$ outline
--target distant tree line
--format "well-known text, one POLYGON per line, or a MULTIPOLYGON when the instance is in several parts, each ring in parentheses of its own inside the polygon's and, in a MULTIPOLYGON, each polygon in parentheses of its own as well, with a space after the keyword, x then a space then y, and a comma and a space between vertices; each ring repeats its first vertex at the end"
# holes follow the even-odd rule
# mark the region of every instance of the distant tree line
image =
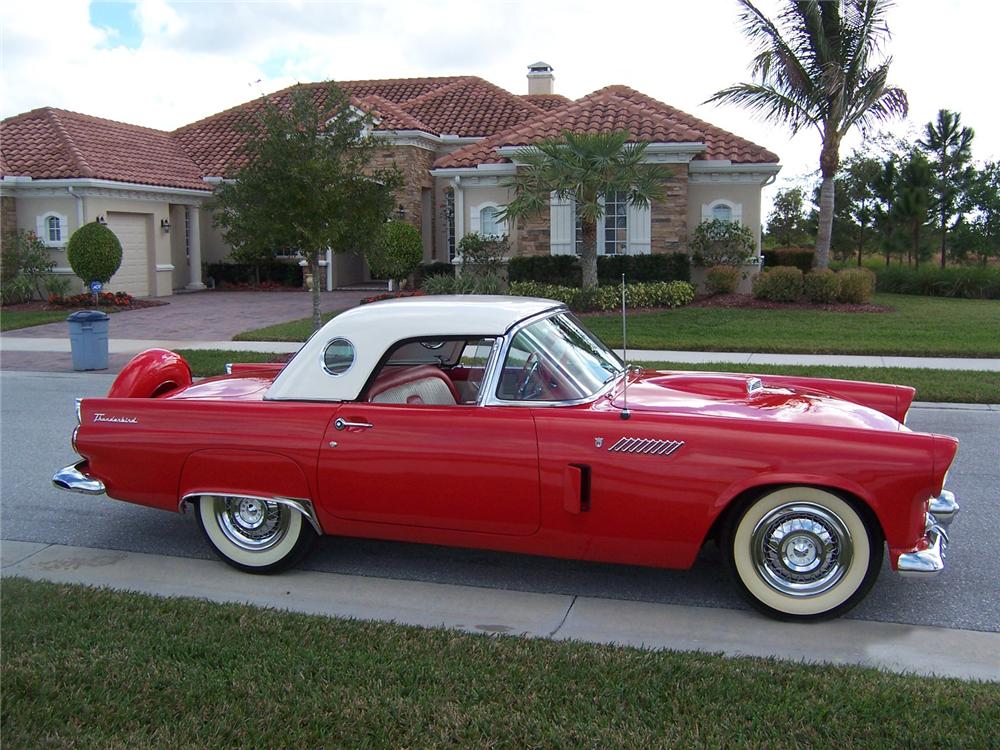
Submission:
MULTIPOLYGON (((934 121, 925 124, 922 137, 910 142, 877 135, 843 161, 834 180, 835 206, 831 236, 831 254, 841 262, 855 257, 859 266, 866 255, 882 255, 887 266, 894 261, 914 266, 933 261, 940 264, 977 262, 984 265, 992 258, 1000 258, 1000 161, 975 163, 972 152, 974 129, 963 125, 959 114, 942 108, 934 121)), ((778 191, 767 221, 763 244, 769 248, 814 245, 817 235, 819 215, 819 187, 795 186, 778 191)))

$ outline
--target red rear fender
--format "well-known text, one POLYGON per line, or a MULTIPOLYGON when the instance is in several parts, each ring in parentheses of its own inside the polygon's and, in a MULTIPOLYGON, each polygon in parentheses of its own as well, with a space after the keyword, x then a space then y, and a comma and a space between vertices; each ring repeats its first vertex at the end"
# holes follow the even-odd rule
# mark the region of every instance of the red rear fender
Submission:
POLYGON ((108 398, 155 398, 192 384, 192 373, 189 365, 179 354, 163 349, 149 349, 135 356, 122 370, 113 383, 108 393, 108 398))

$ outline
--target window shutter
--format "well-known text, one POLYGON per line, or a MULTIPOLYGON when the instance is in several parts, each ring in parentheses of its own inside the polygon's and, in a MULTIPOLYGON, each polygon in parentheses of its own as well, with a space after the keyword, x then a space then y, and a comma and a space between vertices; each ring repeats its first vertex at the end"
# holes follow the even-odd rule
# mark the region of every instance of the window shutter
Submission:
POLYGON ((575 201, 568 196, 560 198, 553 192, 550 197, 550 255, 573 255, 575 251, 575 201))
POLYGON ((631 255, 643 255, 651 253, 651 206, 629 205, 627 209, 627 252, 631 255))
POLYGON ((469 233, 480 233, 481 225, 481 215, 479 206, 473 206, 471 209, 469 219, 469 233))

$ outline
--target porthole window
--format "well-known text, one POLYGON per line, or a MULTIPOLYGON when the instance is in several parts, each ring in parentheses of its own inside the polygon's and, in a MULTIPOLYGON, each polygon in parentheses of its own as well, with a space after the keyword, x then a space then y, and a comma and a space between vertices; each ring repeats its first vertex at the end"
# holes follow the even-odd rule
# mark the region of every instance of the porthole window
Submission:
POLYGON ((324 350, 323 365, 327 373, 333 376, 338 376, 348 372, 355 360, 355 350, 353 344, 344 338, 335 338, 329 342, 324 350))

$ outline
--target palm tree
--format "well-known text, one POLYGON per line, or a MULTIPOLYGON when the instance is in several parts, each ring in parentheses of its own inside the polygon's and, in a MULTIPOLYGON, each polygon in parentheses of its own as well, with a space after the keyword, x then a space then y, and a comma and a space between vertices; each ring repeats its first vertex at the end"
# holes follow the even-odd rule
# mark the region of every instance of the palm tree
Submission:
POLYGON ((513 198, 499 215, 503 221, 541 214, 548 210, 553 192, 559 199, 574 198, 580 223, 583 288, 597 287, 597 223, 604 214, 603 197, 615 193, 625 195, 628 205, 644 207, 663 196, 662 183, 672 175, 667 169, 658 165, 643 163, 647 143, 629 143, 630 136, 625 130, 592 134, 563 131, 561 138, 545 140, 516 152, 513 159, 518 165, 517 175, 504 184, 513 191, 513 198))
POLYGON ((906 92, 887 83, 891 57, 880 59, 881 48, 889 33, 885 18, 891 0, 790 0, 774 22, 768 18, 748 0, 739 0, 742 10, 739 17, 745 36, 758 47, 751 69, 752 83, 739 83, 716 92, 708 102, 729 102, 744 106, 766 118, 790 126, 793 135, 809 125, 817 129, 822 141, 820 160, 821 185, 819 222, 816 246, 818 268, 828 266, 834 207, 834 179, 840 164, 839 149, 844 136, 856 125, 863 131, 908 111, 906 92))
POLYGON ((935 174, 935 202, 939 221, 941 258, 940 267, 945 269, 948 222, 956 212, 956 203, 960 194, 968 187, 974 171, 969 164, 971 160, 971 144, 974 137, 974 129, 961 126, 961 115, 942 108, 938 113, 937 122, 928 122, 925 127, 925 138, 918 141, 918 145, 933 156, 932 168, 935 174))

